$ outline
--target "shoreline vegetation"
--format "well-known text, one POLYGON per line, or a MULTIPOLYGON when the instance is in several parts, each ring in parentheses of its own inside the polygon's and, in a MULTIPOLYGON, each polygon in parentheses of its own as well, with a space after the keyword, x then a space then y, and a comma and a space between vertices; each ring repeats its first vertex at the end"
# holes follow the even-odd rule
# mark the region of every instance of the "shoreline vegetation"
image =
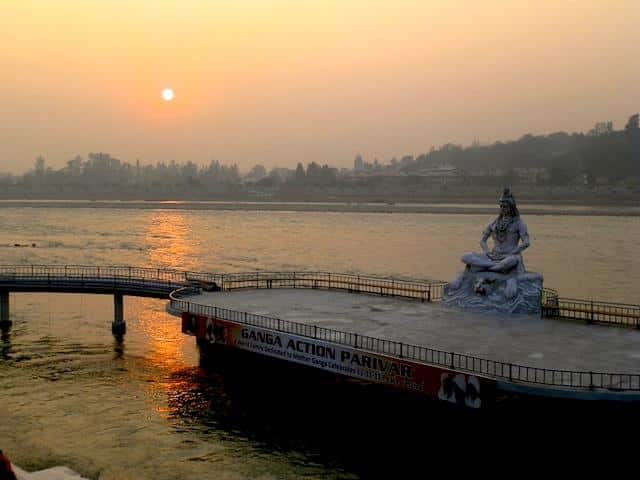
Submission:
MULTIPOLYGON (((320 201, 306 202, 226 200, 216 201, 181 200, 106 200, 76 199, 0 199, 0 208, 74 208, 164 210, 256 211, 308 212, 424 214, 494 214, 497 208, 496 203, 486 199, 469 199, 463 198, 458 201, 451 199, 443 199, 424 202, 364 202, 320 201)), ((520 200, 519 209, 522 214, 533 215, 621 216, 640 217, 640 206, 637 201, 624 202, 592 203, 575 201, 567 202, 552 202, 520 200)))
MULTIPOLYGON (((586 133, 557 132, 544 135, 527 134, 516 140, 483 145, 476 142, 466 147, 449 143, 422 153, 368 162, 358 153, 354 159, 352 168, 338 168, 325 164, 298 162, 296 168, 275 167, 268 171, 264 165, 257 164, 247 172, 241 173, 237 164, 229 165, 212 159, 209 164, 179 161, 148 163, 122 161, 106 152, 90 152, 86 158, 77 155, 60 168, 48 165, 43 156, 37 156, 33 168, 22 174, 0 173, 0 199, 29 199, 46 201, 50 199, 154 201, 166 200, 240 202, 309 202, 397 204, 494 203, 504 187, 512 187, 519 202, 567 205, 640 205, 640 114, 630 115, 624 129, 614 130, 612 121, 599 122, 586 133)), ((389 210, 377 205, 376 210, 389 210)))

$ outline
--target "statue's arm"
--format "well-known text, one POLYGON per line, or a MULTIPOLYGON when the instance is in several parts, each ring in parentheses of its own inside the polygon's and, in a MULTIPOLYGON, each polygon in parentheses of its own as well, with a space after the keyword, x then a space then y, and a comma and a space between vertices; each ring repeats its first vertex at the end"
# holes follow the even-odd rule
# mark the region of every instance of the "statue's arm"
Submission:
POLYGON ((479 243, 482 250, 485 254, 489 254, 490 252, 489 248, 487 244, 487 241, 490 236, 493 229, 493 223, 487 226, 483 232, 481 239, 479 243))
POLYGON ((528 232, 526 225, 522 222, 520 222, 519 229, 520 242, 512 254, 518 254, 530 246, 530 240, 528 232))

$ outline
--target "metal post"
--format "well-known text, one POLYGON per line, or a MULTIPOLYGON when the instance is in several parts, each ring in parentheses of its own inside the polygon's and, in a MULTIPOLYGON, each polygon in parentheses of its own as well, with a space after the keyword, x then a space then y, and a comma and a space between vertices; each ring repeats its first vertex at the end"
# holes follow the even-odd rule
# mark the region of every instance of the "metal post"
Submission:
POLYGON ((0 327, 6 327, 11 325, 10 317, 10 313, 9 290, 0 290, 0 327))
POLYGON ((124 314, 123 303, 123 296, 119 293, 114 293, 114 320, 112 323, 112 333, 117 337, 123 336, 126 332, 126 323, 123 318, 124 314))

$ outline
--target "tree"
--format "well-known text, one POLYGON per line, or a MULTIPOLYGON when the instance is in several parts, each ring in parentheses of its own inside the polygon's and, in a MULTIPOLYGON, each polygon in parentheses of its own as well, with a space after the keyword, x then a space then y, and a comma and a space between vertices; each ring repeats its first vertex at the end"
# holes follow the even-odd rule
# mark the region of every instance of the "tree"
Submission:
POLYGON ((182 178, 187 180, 190 185, 193 185, 195 180, 198 175, 198 166, 191 161, 189 161, 184 165, 182 165, 181 170, 182 178))
POLYGON ((337 169, 330 167, 326 164, 322 166, 321 173, 322 183, 325 185, 331 185, 336 182, 337 174, 337 169))
POLYGON ((45 173, 45 161, 44 157, 40 155, 36 158, 35 163, 34 169, 35 171, 35 175, 38 177, 43 177, 45 173))
POLYGON ((250 170, 247 176, 255 181, 257 181, 267 176, 267 173, 266 169, 263 165, 257 164, 250 170))
POLYGON ((82 156, 77 155, 72 159, 67 161, 67 171, 70 175, 75 177, 81 175, 82 163, 82 156))
POLYGON ((302 164, 303 163, 298 163, 293 177, 294 182, 299 184, 304 182, 306 177, 304 168, 302 164))
POLYGON ((627 123, 625 127, 625 132, 628 133, 638 132, 640 129, 640 114, 636 113, 636 114, 630 116, 627 123))
POLYGON ((354 162, 354 171, 362 171, 364 168, 364 163, 361 155, 359 154, 358 153, 355 157, 354 162))
POLYGON ((595 124, 594 128, 589 131, 589 136, 599 136, 608 135, 613 132, 613 124, 610 120, 606 122, 599 122, 595 124))
POLYGON ((321 167, 315 162, 311 162, 307 167, 306 174, 306 178, 309 184, 318 184, 320 179, 321 173, 321 167))

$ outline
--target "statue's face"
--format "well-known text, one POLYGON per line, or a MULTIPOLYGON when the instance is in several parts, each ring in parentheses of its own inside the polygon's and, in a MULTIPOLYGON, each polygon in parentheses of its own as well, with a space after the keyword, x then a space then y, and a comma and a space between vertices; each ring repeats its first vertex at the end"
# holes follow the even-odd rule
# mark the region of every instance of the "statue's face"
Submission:
POLYGON ((510 212, 510 208, 508 203, 506 202, 500 202, 500 211, 502 215, 508 215, 510 212))

